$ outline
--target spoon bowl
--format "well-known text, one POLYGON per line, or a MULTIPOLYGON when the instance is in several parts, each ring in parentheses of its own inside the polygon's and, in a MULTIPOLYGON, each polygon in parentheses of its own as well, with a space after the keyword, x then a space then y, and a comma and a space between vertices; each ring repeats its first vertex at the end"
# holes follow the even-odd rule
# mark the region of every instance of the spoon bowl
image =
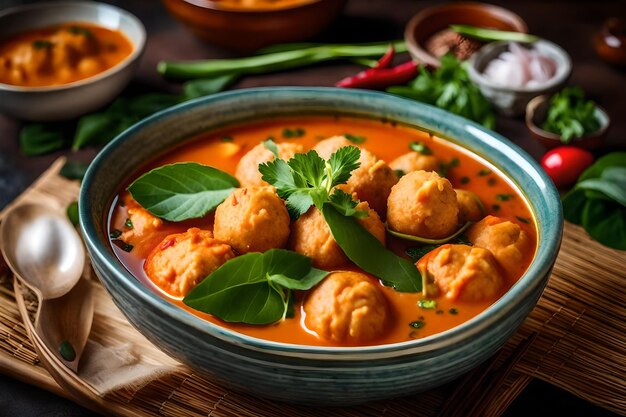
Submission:
POLYGON ((58 298, 69 292, 76 284, 82 275, 85 259, 84 249, 80 237, 69 221, 62 216, 41 205, 31 204, 26 204, 17 207, 6 214, 0 226, 0 238, 2 242, 2 253, 8 265, 22 280, 26 284, 44 300, 58 298))

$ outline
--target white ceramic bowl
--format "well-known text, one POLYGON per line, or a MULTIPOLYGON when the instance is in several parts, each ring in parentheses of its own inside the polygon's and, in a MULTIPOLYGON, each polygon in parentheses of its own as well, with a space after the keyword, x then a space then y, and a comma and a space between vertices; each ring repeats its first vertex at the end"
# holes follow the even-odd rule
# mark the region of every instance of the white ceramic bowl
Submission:
POLYGON ((567 52, 554 43, 546 40, 539 40, 532 44, 532 48, 553 60, 557 67, 555 75, 546 83, 536 87, 512 88, 493 83, 483 75, 487 64, 508 49, 509 42, 494 42, 483 47, 471 57, 468 71, 470 79, 479 87, 482 93, 494 106, 501 113, 508 116, 516 116, 523 115, 527 105, 530 100, 540 95, 552 93, 562 88, 571 74, 572 66, 571 60, 567 52))
POLYGON ((24 87, 0 83, 0 112, 19 119, 35 121, 53 121, 70 119, 95 110, 109 102, 123 90, 130 80, 144 50, 146 35, 144 26, 135 16, 115 6, 94 2, 45 2, 37 4, 14 7, 0 12, 0 39, 33 29, 70 22, 86 22, 95 24, 124 33, 133 45, 133 52, 120 63, 111 68, 92 77, 64 85, 45 87, 24 87))

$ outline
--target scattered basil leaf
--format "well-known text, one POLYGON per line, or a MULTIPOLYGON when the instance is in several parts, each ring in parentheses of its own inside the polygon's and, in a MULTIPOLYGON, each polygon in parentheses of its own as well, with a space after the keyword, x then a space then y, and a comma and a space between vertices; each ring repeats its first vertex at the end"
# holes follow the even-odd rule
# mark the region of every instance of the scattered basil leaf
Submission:
POLYGON ((58 123, 50 124, 34 123, 36 124, 28 124, 23 127, 20 132, 19 140, 21 152, 26 156, 35 156, 49 153, 66 148, 70 142, 67 138, 66 127, 58 123))
POLYGON ((330 202, 337 211, 339 211, 343 215, 348 217, 352 216, 356 218, 361 218, 368 217, 369 213, 364 210, 357 210, 356 207, 359 203, 352 199, 352 196, 339 189, 335 189, 333 193, 330 197, 330 202))
POLYGON ((576 185, 577 189, 598 191, 610 199, 626 207, 626 167, 607 167, 602 173, 600 178, 591 178, 583 181, 579 181, 576 185))
POLYGON ((365 136, 359 135, 355 135, 348 133, 344 133, 344 135, 343 136, 351 142, 355 144, 361 144, 365 143, 367 139, 365 136))
POLYGON ((73 225, 76 226, 79 224, 78 206, 78 202, 74 201, 67 206, 66 213, 68 218, 73 225))
POLYGON ((202 217, 212 210, 231 194, 239 184, 237 180, 230 175, 215 168, 194 163, 176 163, 156 168, 144 174, 133 182, 128 189, 135 200, 144 208, 157 217, 176 222, 189 219, 202 217))
POLYGON ((401 178, 406 175, 406 172, 403 170, 398 169, 394 170, 395 175, 399 178, 401 178))
POLYGON ((429 252, 440 246, 438 245, 424 245, 422 246, 410 247, 405 250, 405 253, 411 258, 413 262, 416 262, 429 252))
POLYGON ((588 199, 585 204, 582 215, 582 225, 592 238, 604 245, 615 249, 626 250, 626 208, 617 204, 597 199, 588 199))
POLYGON ((593 178, 600 178, 604 170, 609 167, 626 167, 626 152, 612 152, 598 159, 589 167, 582 173, 578 180, 578 182, 593 178))
POLYGON ((363 270, 374 275, 382 280, 383 284, 390 286, 401 292, 419 292, 422 288, 422 278, 416 266, 408 260, 398 256, 384 247, 378 240, 351 217, 344 216, 336 210, 332 204, 327 203, 323 205, 322 213, 330 229, 334 239, 342 249, 348 258, 363 270))
POLYGON ((436 300, 430 299, 419 299, 417 303, 418 307, 419 307, 423 309, 436 309, 437 305, 437 304, 436 300))
POLYGON ((420 153, 424 155, 430 155, 434 152, 422 142, 416 141, 414 141, 409 144, 409 148, 414 151, 420 153))
POLYGON ((227 322, 236 322, 259 325, 273 323, 289 316, 290 305, 293 310, 291 289, 304 290, 309 289, 316 285, 327 276, 328 272, 312 268, 310 259, 297 253, 278 249, 274 249, 263 253, 250 253, 231 259, 212 273, 192 290, 183 300, 185 304, 197 310, 211 314, 227 322))
POLYGON ((74 160, 67 160, 61 169, 59 175, 71 180, 82 180, 89 166, 89 164, 74 160))

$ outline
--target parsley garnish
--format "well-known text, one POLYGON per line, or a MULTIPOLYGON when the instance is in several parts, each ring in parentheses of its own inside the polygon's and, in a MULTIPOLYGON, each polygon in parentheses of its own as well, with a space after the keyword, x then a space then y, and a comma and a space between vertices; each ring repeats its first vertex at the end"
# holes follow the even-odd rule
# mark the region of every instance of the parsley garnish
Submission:
POLYGON ((414 151, 420 153, 424 155, 430 155, 434 152, 422 142, 416 141, 414 141, 409 144, 409 148, 414 151))
POLYGON ((526 218, 520 216, 516 216, 517 219, 522 222, 528 224, 530 223, 530 220, 526 218))
POLYGON ((129 218, 127 218, 124 225, 125 225, 125 227, 133 229, 131 228, 133 228, 133 224, 131 219, 129 218))
POLYGON ((486 176, 491 174, 493 172, 490 169, 486 168, 482 169, 478 172, 479 177, 480 176, 486 176))
POLYGON ((419 329, 424 327, 425 326, 425 322, 421 320, 417 320, 409 323, 409 326, 415 329, 419 329))
POLYGON ((290 128, 285 128, 282 133, 283 137, 288 138, 298 138, 303 137, 306 133, 305 129, 299 128, 292 129, 290 128))
POLYGON ((466 176, 462 176, 464 177, 461 177, 460 182, 462 184, 466 184, 470 182, 470 178, 466 176))
POLYGON ((122 232, 118 229, 112 229, 110 233, 110 237, 111 239, 115 239, 119 238, 122 234, 122 232))
POLYGON ((594 102, 585 98, 584 91, 579 87, 568 87, 553 96, 550 102, 550 106, 547 117, 541 128, 545 130, 559 135, 563 143, 570 143, 574 138, 581 137, 594 132, 600 128, 600 123, 596 115, 596 106, 594 102))
POLYGON ((436 300, 428 299, 419 299, 417 303, 418 307, 422 308, 423 309, 431 309, 431 310, 436 308, 437 304, 436 300))
POLYGON ((502 202, 507 201, 513 198, 515 196, 512 194, 497 194, 496 197, 497 200, 502 202))
MULTIPOLYGON (((354 209, 357 203, 347 194, 337 189, 331 194, 331 190, 337 185, 346 183, 350 176, 352 171, 359 167, 360 150, 353 146, 339 148, 327 161, 321 158, 317 152, 312 150, 305 154, 297 154, 288 161, 277 158, 272 161, 259 165, 259 170, 262 175, 262 179, 275 187, 279 196, 285 200, 292 219, 306 213, 313 204, 321 211, 324 203, 329 202, 342 214, 348 216, 362 217, 368 213, 354 209)), ((273 142, 266 141, 264 144, 271 147, 273 142)))
POLYGON ((452 315, 456 315, 458 314, 458 310, 455 308, 451 308, 450 310, 449 308, 449 313, 452 315))

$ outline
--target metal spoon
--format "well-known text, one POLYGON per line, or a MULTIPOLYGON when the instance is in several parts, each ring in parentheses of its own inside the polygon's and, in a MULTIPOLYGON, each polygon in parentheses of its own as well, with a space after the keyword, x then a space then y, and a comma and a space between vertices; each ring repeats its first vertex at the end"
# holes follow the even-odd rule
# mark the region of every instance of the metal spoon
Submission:
POLYGON ((88 338, 93 318, 94 303, 89 283, 81 279, 85 261, 85 253, 80 237, 70 222, 63 216, 43 206, 34 204, 27 204, 18 206, 6 213, 0 225, 0 246, 7 264, 22 283, 29 287, 39 298, 39 306, 35 320, 35 331, 52 353, 53 352, 73 371, 77 370, 79 360, 88 338))

